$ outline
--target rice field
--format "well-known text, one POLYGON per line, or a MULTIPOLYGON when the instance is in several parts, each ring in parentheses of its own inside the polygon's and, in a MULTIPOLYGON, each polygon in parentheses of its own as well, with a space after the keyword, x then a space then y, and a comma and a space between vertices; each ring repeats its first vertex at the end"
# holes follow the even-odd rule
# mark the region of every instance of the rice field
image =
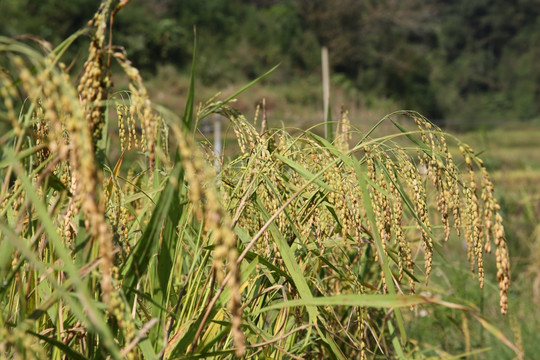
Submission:
POLYGON ((121 48, 108 47, 108 22, 117 10, 105 1, 91 21, 92 38, 81 77, 71 75, 64 64, 71 62, 61 56, 78 33, 45 55, 30 44, 0 37, 0 51, 7 64, 0 74, 1 118, 7 129, 0 137, 0 355, 8 359, 192 359, 196 358, 317 359, 369 359, 492 358, 500 353, 509 358, 532 358, 535 321, 526 318, 538 298, 540 273, 533 265, 540 253, 533 234, 538 207, 538 165, 535 139, 530 129, 517 130, 513 137, 505 130, 457 136, 445 132, 415 111, 398 111, 376 120, 366 129, 357 129, 344 107, 326 137, 321 135, 325 122, 302 130, 270 126, 265 106, 257 107, 249 118, 233 102, 272 71, 232 93, 196 103, 195 71, 191 74, 182 116, 154 103, 141 76, 121 48), (198 124, 215 113, 231 121, 227 156, 216 157, 211 144, 198 134, 198 124), (124 88, 113 87, 114 75, 127 79, 124 88))

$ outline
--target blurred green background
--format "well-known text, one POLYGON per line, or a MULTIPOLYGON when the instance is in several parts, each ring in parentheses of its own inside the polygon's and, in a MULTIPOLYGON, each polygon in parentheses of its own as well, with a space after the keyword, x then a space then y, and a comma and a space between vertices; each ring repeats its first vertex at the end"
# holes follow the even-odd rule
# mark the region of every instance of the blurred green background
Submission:
MULTIPOLYGON (((197 27, 199 55, 198 80, 207 87, 219 89, 254 78, 280 62, 280 67, 267 82, 278 87, 286 83, 288 91, 275 90, 293 107, 312 104, 320 99, 320 47, 329 47, 333 84, 351 98, 347 105, 362 110, 391 110, 397 108, 415 109, 433 120, 455 128, 468 129, 511 121, 529 121, 540 118, 540 3, 536 0, 464 0, 446 1, 424 0, 283 0, 133 0, 118 14, 114 24, 114 44, 124 46, 135 65, 146 72, 146 79, 165 73, 164 77, 170 79, 171 70, 186 74, 190 65, 193 46, 193 26, 197 27)), ((55 45, 85 24, 97 7, 97 0, 0 0, 0 33, 9 36, 33 34, 55 45)), ((183 84, 175 74, 176 83, 169 84, 173 91, 183 84)))

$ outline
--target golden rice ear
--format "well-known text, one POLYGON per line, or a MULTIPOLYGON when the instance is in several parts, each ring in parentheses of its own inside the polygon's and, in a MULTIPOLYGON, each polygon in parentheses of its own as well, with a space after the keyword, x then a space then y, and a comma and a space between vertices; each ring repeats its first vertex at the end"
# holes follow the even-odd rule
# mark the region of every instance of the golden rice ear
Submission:
POLYGON ((204 160, 204 155, 190 136, 186 136, 179 128, 173 127, 178 143, 178 147, 182 163, 185 170, 185 176, 188 187, 188 196, 198 221, 204 224, 207 235, 212 236, 214 248, 213 267, 219 283, 224 281, 225 271, 232 275, 227 284, 231 295, 228 306, 231 316, 232 333, 237 356, 242 357, 246 352, 245 337, 242 330, 241 277, 240 269, 237 263, 238 256, 236 235, 233 230, 230 215, 223 209, 220 196, 215 185, 216 174, 213 168, 204 160))
MULTIPOLYGON (((156 141, 160 123, 158 115, 153 111, 151 102, 141 76, 139 72, 126 57, 124 53, 117 52, 113 55, 119 63, 130 80, 129 88, 130 92, 130 106, 124 109, 123 115, 127 116, 127 130, 128 136, 127 145, 129 150, 133 141, 135 147, 138 147, 137 135, 135 128, 135 118, 139 121, 141 128, 140 146, 143 153, 148 152, 149 166, 151 170, 154 170, 156 155, 156 141)), ((123 132, 125 137, 125 129, 123 132)), ((120 128, 121 133, 123 128, 120 128)))
POLYGON ((91 134, 94 147, 101 138, 105 119, 105 112, 106 108, 103 104, 108 98, 108 94, 110 86, 109 69, 105 62, 105 34, 107 26, 107 18, 110 12, 111 0, 102 3, 98 11, 88 25, 93 27, 95 32, 91 40, 88 58, 84 64, 83 71, 77 90, 79 94, 82 108, 91 134))
MULTIPOLYGON (((452 224, 458 235, 463 233, 468 247, 468 256, 473 274, 477 274, 481 288, 484 281, 484 252, 489 252, 491 240, 495 241, 495 233, 503 234, 502 221, 496 216, 498 205, 492 194, 492 185, 480 159, 474 156, 471 148, 463 146, 463 154, 467 168, 464 175, 460 174, 446 143, 445 135, 441 130, 421 116, 412 116, 417 126, 419 137, 425 146, 418 147, 418 157, 413 157, 397 144, 380 143, 371 140, 368 146, 361 146, 365 154, 365 173, 369 180, 369 194, 384 254, 389 257, 389 250, 396 253, 397 277, 400 281, 407 276, 411 293, 415 292, 413 244, 406 240, 412 234, 410 229, 405 230, 404 207, 407 195, 408 206, 415 215, 409 217, 416 226, 424 256, 425 277, 428 282, 433 264, 434 242, 439 230, 432 222, 441 225, 444 243, 449 240, 452 224), (474 163, 480 168, 481 178, 478 178, 474 163), (476 184, 481 180, 481 188, 476 184)), ((311 203, 303 208, 297 208, 293 204, 287 209, 288 217, 281 213, 276 217, 275 223, 282 233, 293 238, 299 233, 301 243, 317 242, 320 252, 324 252, 324 240, 339 235, 343 238, 364 238, 361 230, 366 217, 361 205, 362 192, 355 183, 355 172, 319 143, 309 140, 309 136, 300 136, 301 140, 280 134, 275 138, 279 141, 274 153, 268 153, 266 143, 250 141, 253 132, 241 117, 234 124, 240 146, 245 155, 246 167, 254 171, 257 196, 269 212, 275 212, 292 193, 291 188, 299 189, 308 180, 293 169, 284 168, 281 158, 286 157, 303 169, 307 169, 313 174, 327 168, 319 177, 331 190, 322 189, 316 184, 311 184, 305 193, 324 192, 325 206, 311 203), (294 227, 298 229, 296 233, 290 230, 294 227)), ((247 203, 237 223, 252 233, 264 223, 255 207, 247 203)), ((505 299, 509 273, 506 250, 500 245, 498 261, 501 295, 501 311, 505 312, 505 299)), ((255 251, 274 260, 277 265, 281 265, 279 253, 270 239, 270 235, 266 234, 260 244, 254 246, 255 251)), ((229 198, 241 198, 244 193, 239 187, 224 186, 224 190, 229 191, 229 198)), ((240 201, 230 202, 233 212, 240 201)), ((379 255, 375 252, 375 261, 379 255)))
POLYGON ((21 86, 30 101, 40 102, 43 126, 47 128, 47 137, 46 141, 51 154, 55 155, 52 164, 58 164, 59 167, 47 167, 40 176, 45 177, 48 172, 61 170, 68 173, 59 174, 66 183, 72 196, 64 214, 63 223, 59 230, 68 245, 73 237, 71 222, 72 216, 81 210, 84 215, 85 225, 90 232, 92 237, 99 245, 101 276, 101 288, 104 301, 107 305, 109 296, 112 290, 111 273, 113 258, 112 232, 104 214, 105 205, 100 195, 101 173, 97 166, 90 128, 86 121, 86 113, 80 102, 80 98, 63 69, 55 66, 49 57, 42 58, 35 54, 36 58, 28 61, 18 56, 13 57, 13 64, 19 71, 21 82, 21 86), (30 62, 35 69, 29 70, 30 62))

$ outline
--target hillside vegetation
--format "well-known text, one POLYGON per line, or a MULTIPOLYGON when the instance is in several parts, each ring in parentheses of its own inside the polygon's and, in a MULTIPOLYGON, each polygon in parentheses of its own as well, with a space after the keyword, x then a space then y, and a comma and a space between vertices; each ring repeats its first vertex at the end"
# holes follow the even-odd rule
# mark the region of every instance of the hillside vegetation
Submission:
MULTIPOLYGON (((335 83, 365 108, 374 109, 385 107, 380 101, 391 101, 394 110, 399 108, 414 109, 437 121, 463 128, 475 128, 478 122, 489 126, 495 122, 537 119, 540 113, 540 52, 540 7, 535 0, 507 1, 503 0, 477 1, 385 0, 381 1, 335 0, 232 0, 228 1, 214 0, 141 0, 132 2, 114 18, 114 44, 125 47, 129 57, 139 69, 150 73, 167 64, 173 64, 181 73, 188 74, 193 51, 193 27, 197 27, 199 52, 197 76, 204 86, 216 86, 221 88, 253 79, 278 63, 280 67, 268 81, 270 85, 284 84, 290 88, 288 102, 309 108, 313 106, 313 96, 294 97, 319 84, 308 79, 314 76, 318 79, 320 71, 320 46, 329 46, 335 83), (305 80, 296 88, 299 78, 305 80)), ((56 46, 62 40, 82 27, 92 15, 95 0, 47 0, 39 1, 22 0, 0 2, 0 33, 10 36, 34 34, 56 46)), ((70 51, 74 56, 88 46, 79 41, 70 51)), ((79 71, 83 58, 78 56, 80 66, 73 69, 79 71)))

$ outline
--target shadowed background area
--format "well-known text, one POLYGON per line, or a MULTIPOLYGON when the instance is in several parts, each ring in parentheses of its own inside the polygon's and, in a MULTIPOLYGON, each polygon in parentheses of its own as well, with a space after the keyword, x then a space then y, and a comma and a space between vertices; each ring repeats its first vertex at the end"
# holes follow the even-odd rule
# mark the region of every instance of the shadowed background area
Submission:
MULTIPOLYGON (((533 0, 506 1, 502 0, 455 1, 413 0, 360 1, 356 0, 230 0, 142 0, 131 2, 114 21, 114 44, 125 46, 129 57, 151 79, 160 74, 168 80, 173 72, 174 82, 160 82, 162 101, 170 105, 182 103, 177 97, 185 96, 188 77, 175 75, 188 73, 193 45, 193 26, 197 27, 199 47, 197 78, 206 87, 224 90, 227 85, 253 79, 280 62, 280 67, 267 81, 268 110, 285 105, 296 116, 308 117, 304 110, 320 100, 320 47, 329 47, 333 86, 345 97, 336 100, 335 111, 343 101, 360 115, 405 108, 417 110, 440 124, 467 129, 510 121, 530 121, 539 117, 540 91, 540 2, 533 0), (274 99, 273 93, 284 94, 285 99, 274 99)), ((9 36, 33 34, 55 45, 81 27, 92 16, 96 2, 92 0, 72 0, 15 1, 1 0, 0 5, 0 33, 9 36)), ((246 100, 245 108, 251 108, 258 99, 246 100)), ((288 118, 286 110, 279 110, 277 116, 288 118)))

